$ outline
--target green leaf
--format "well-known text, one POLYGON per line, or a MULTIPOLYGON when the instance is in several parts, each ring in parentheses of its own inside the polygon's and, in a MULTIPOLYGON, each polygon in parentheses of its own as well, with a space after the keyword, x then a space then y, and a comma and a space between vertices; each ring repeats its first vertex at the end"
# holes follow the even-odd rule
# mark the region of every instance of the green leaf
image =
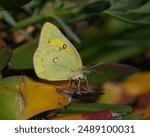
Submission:
POLYGON ((37 16, 32 16, 18 22, 16 24, 14 27, 14 29, 20 29, 28 26, 31 25, 38 24, 36 23, 42 22, 46 20, 45 18, 47 17, 48 19, 49 17, 46 16, 46 17, 45 16, 46 15, 39 15, 37 16))
POLYGON ((142 114, 128 114, 130 115, 123 116, 123 118, 121 119, 126 120, 141 120, 143 116, 142 114))
POLYGON ((55 1, 54 5, 56 9, 57 9, 61 8, 64 4, 64 1, 62 0, 55 0, 54 3, 55 1))
POLYGON ((2 74, 0 72, 0 81, 2 78, 2 74))
POLYGON ((17 79, 19 78, 15 76, 13 77, 9 77, 4 79, 0 81, 0 117, 1 121, 3 119, 11 120, 12 119, 18 119, 19 115, 19 111, 18 111, 20 107, 20 105, 19 94, 15 91, 17 91, 17 87, 20 83, 19 79, 17 79))
POLYGON ((9 60, 11 55, 11 51, 10 48, 4 45, 3 46, 0 42, 0 70, 1 72, 3 68, 7 65, 8 61, 9 60))
MULTIPOLYGON (((14 27, 16 24, 16 22, 12 15, 7 11, 2 11, 3 15, 4 18, 7 23, 14 27)), ((23 35, 24 35, 27 40, 31 40, 32 38, 30 34, 29 34, 24 30, 19 30, 22 34, 23 35)))
POLYGON ((14 26, 16 23, 15 19, 14 19, 8 11, 2 11, 3 16, 6 22, 11 25, 14 26))
POLYGON ((122 12, 112 12, 106 11, 105 13, 122 21, 129 23, 141 25, 139 24, 148 25, 150 24, 150 19, 149 21, 150 15, 146 13, 137 14, 139 13, 122 12))
POLYGON ((117 10, 115 11, 119 10, 126 11, 130 9, 133 9, 138 8, 146 4, 149 0, 108 0, 110 1, 112 6, 111 7, 109 10, 117 10))
POLYGON ((97 58, 93 60, 93 63, 102 62, 110 62, 117 61, 129 58, 139 54, 142 50, 141 50, 142 48, 140 44, 140 46, 136 46, 136 45, 134 46, 128 46, 122 47, 118 47, 112 46, 114 47, 110 48, 110 52, 109 50, 108 52, 97 56, 97 58))
POLYGON ((20 84, 20 80, 18 76, 13 76, 11 77, 7 77, 1 80, 0 83, 0 87, 10 87, 10 89, 14 89, 12 88, 16 89, 16 87, 20 84))
POLYGON ((85 4, 85 5, 81 7, 80 11, 81 13, 85 13, 89 14, 103 11, 109 8, 110 8, 111 5, 109 1, 99 0, 100 1, 91 2, 87 4, 85 4))
POLYGON ((138 14, 143 13, 150 13, 150 9, 149 11, 150 7, 150 1, 148 2, 144 5, 141 7, 136 9, 130 10, 130 12, 135 13, 140 13, 138 14))
POLYGON ((0 11, 0 20, 2 17, 2 11, 0 11))
POLYGON ((10 0, 0 0, 0 5, 1 7, 6 9, 10 9, 18 7, 20 7, 31 1, 32 0, 12 0, 14 1, 10 0))
POLYGON ((51 21, 56 21, 62 28, 68 37, 69 37, 74 41, 78 43, 81 43, 80 39, 78 37, 67 25, 62 19, 56 16, 51 14, 46 14, 48 15, 44 15, 34 16, 30 18, 28 18, 24 20, 17 23, 16 24, 14 27, 15 29, 22 28, 29 25, 34 24, 36 24, 40 22, 51 21))
POLYGON ((138 43, 137 44, 138 40, 132 42, 128 42, 128 40, 125 40, 107 41, 102 40, 102 42, 104 41, 104 43, 99 43, 101 41, 100 39, 99 42, 95 43, 92 44, 94 45, 87 47, 89 48, 85 49, 81 52, 81 56, 84 63, 85 64, 95 64, 103 62, 117 62, 123 60, 128 59, 135 56, 136 55, 138 55, 143 52, 143 48, 144 48, 143 44, 138 43), (133 44, 135 45, 130 45, 133 44), (98 47, 99 45, 99 49, 98 47), (126 46, 127 45, 129 46, 126 46))
POLYGON ((68 96, 57 92, 57 88, 55 86, 51 86, 48 84, 46 84, 35 81, 28 77, 24 76, 12 76, 14 77, 9 77, 5 78, 0 81, 0 120, 3 119, 13 119, 11 120, 18 119, 28 119, 36 115, 49 110, 53 110, 61 108, 68 105, 70 101, 68 96), (39 104, 41 105, 36 105, 39 104))
POLYGON ((34 53, 36 49, 38 44, 37 41, 33 41, 26 43, 13 50, 13 54, 9 64, 10 68, 15 69, 32 69, 33 67, 32 58, 34 53))
POLYGON ((61 26, 64 31, 65 31, 66 35, 76 42, 78 43, 82 43, 81 42, 77 35, 67 26, 65 22, 58 17, 57 17, 53 15, 50 16, 55 19, 61 26))
MULTIPOLYGON (((88 13, 86 14, 93 13, 98 13, 98 14, 102 13, 107 14, 114 17, 118 19, 129 23, 140 24, 148 24, 150 23, 149 18, 149 14, 143 13, 137 12, 139 13, 133 12, 131 11, 133 10, 137 11, 136 10, 142 7, 148 3, 149 3, 149 0, 98 0, 94 2, 92 2, 90 1, 89 3, 82 6, 80 8, 81 13, 88 13)), ((147 9, 149 9, 149 6, 147 6, 147 9)))
POLYGON ((8 94, 5 90, 7 89, 2 88, 4 89, 0 88, 0 118, 1 120, 5 119, 3 120, 7 119, 8 120, 15 119, 13 120, 18 119, 18 115, 17 114, 19 107, 19 99, 17 95, 17 93, 9 92, 8 94), (3 91, 2 93, 1 91, 2 89, 3 91))
POLYGON ((83 113, 90 112, 94 112, 102 110, 109 110, 115 113, 130 113, 132 112, 132 108, 128 106, 122 105, 105 104, 96 103, 82 103, 78 104, 73 104, 65 109, 60 110, 60 113, 68 114, 73 113, 83 113))
POLYGON ((138 24, 150 24, 150 19, 149 21, 150 15, 146 13, 140 13, 132 12, 132 10, 135 10, 141 8, 141 7, 149 2, 149 0, 138 0, 132 1, 134 0, 125 0, 119 1, 121 0, 111 0, 112 4, 111 8, 108 8, 110 9, 104 11, 103 13, 107 14, 114 17, 118 19, 129 23, 138 24))

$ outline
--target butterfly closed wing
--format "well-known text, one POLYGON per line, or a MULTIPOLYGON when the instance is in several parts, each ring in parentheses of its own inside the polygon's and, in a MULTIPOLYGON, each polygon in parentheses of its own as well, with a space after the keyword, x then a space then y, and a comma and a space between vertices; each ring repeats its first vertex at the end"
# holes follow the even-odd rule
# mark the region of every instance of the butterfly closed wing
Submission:
MULTIPOLYGON (((93 66, 89 68, 87 68, 82 65, 82 61, 79 54, 72 44, 71 43, 60 31, 57 27, 50 23, 46 22, 42 28, 41 34, 40 36, 39 45, 36 51, 35 52, 33 59, 34 68, 36 73, 39 78, 50 81, 74 80, 76 80, 77 84, 73 81, 71 88, 75 87, 75 89, 73 89, 73 92, 80 93, 80 90, 84 89, 84 92, 92 92, 91 88, 88 87, 87 80, 86 78, 90 76, 90 79, 92 79, 92 81, 95 81, 95 74, 98 78, 98 80, 102 77, 106 77, 106 75, 104 76, 101 75, 103 70, 110 68, 113 73, 117 71, 118 72, 119 72, 117 77, 128 75, 129 75, 137 71, 134 67, 126 65, 124 65, 113 63, 100 63, 93 66), (90 75, 87 75, 88 72, 90 72, 90 75), (78 88, 76 92, 76 87, 77 87, 78 88), (94 79, 91 78, 93 77, 94 79)), ((66 88, 64 91, 66 92, 66 88)))
POLYGON ((82 62, 80 57, 77 51, 71 43, 60 31, 57 27, 50 23, 46 22, 42 28, 41 34, 40 36, 39 45, 34 55, 33 60, 34 68, 36 73, 39 78, 52 81, 67 80, 82 78, 84 72, 82 62))

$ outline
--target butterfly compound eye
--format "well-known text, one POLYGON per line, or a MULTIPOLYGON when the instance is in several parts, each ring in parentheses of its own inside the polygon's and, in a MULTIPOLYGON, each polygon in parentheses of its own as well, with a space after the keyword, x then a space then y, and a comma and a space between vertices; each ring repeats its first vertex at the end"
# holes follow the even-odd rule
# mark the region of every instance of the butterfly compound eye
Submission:
POLYGON ((63 44, 63 49, 66 49, 67 47, 67 45, 65 44, 63 44))

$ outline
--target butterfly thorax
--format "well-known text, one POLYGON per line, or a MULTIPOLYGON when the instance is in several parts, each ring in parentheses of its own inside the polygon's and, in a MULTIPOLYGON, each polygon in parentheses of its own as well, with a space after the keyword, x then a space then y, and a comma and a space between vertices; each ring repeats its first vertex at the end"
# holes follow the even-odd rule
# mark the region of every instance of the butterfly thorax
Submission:
POLYGON ((81 68, 77 70, 71 70, 72 76, 71 74, 71 78, 72 80, 83 79, 85 78, 85 69, 83 68, 81 68))

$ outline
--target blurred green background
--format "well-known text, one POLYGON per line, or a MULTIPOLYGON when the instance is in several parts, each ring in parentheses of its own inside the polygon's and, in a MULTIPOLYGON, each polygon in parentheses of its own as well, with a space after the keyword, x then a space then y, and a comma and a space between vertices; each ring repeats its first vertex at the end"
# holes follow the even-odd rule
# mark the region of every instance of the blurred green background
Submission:
MULTIPOLYGON (((10 4, 12 3, 10 0, 0 1, 1 8, 0 13, 0 40, 2 41, 13 50, 12 56, 10 60, 9 67, 11 69, 19 70, 22 69, 33 69, 32 61, 32 57, 34 52, 37 47, 38 43, 39 35, 41 27, 45 21, 49 21, 57 25, 60 29, 75 46, 79 52, 83 61, 83 65, 90 65, 95 64, 101 62, 118 62, 132 65, 142 70, 149 70, 150 68, 150 10, 150 4, 149 0, 81 0, 83 1, 75 0, 74 1, 68 0, 26 0, 26 3, 21 1, 16 1, 18 7, 10 4), (19 7, 24 4, 26 4, 22 7, 19 7)), ((1 58, 4 58, 3 54, 1 52, 1 58)))

